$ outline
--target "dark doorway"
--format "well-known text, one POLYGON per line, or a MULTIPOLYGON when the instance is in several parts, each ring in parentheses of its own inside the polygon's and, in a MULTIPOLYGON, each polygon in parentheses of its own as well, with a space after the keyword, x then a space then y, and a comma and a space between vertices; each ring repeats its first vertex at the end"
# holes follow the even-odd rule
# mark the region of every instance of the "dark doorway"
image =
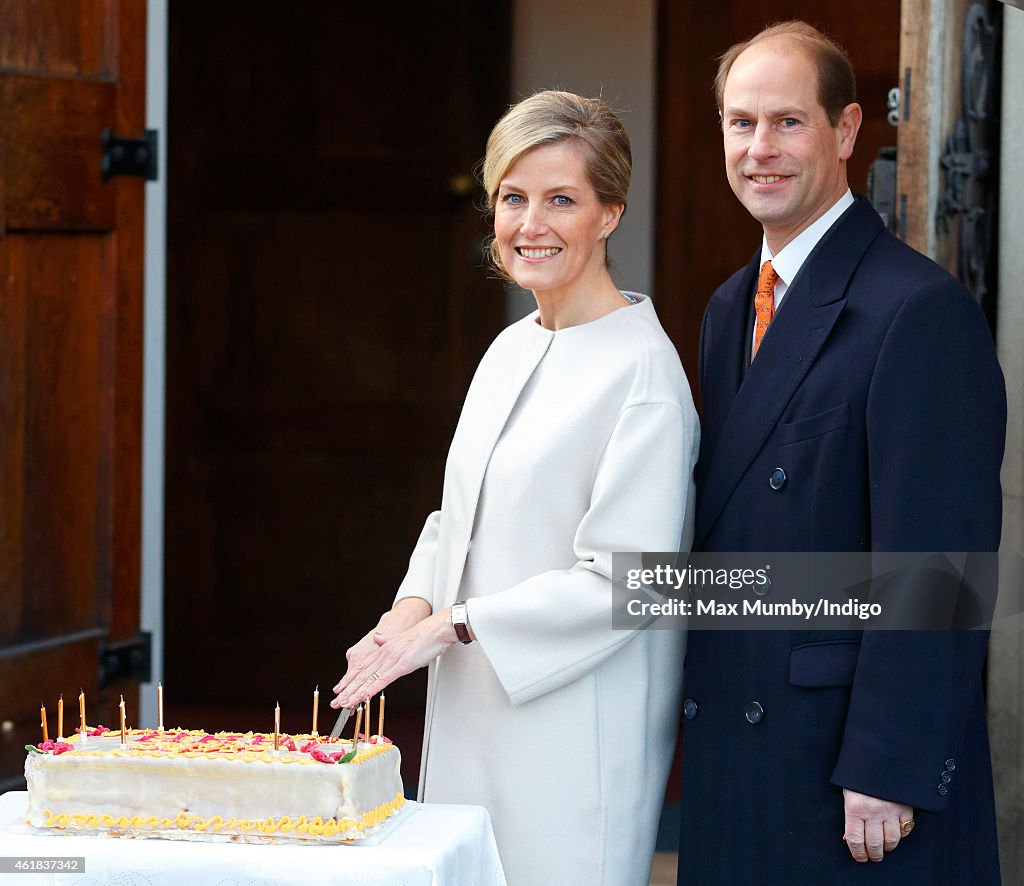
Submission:
MULTIPOLYGON (((308 730, 312 688, 328 690, 344 670, 344 652, 389 606, 425 517, 439 506, 444 458, 472 370, 503 322, 502 288, 481 269, 482 222, 472 172, 491 126, 508 103, 509 4, 449 3, 441 16, 416 4, 306 3, 175 3, 170 5, 166 519, 165 583, 167 718, 177 726, 267 730, 279 699, 284 731, 308 730)), ((405 780, 414 781, 423 697, 422 678, 404 680, 388 691, 389 732, 406 747, 405 780)))

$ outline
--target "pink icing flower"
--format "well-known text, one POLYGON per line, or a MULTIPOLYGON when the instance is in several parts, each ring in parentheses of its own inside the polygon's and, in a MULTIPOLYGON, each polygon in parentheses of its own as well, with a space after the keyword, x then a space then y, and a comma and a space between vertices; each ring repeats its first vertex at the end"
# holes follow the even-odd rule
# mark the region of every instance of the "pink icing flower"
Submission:
POLYGON ((310 751, 310 755, 317 761, 325 763, 333 763, 337 762, 337 758, 333 755, 329 755, 322 751, 316 748, 315 748, 310 751))

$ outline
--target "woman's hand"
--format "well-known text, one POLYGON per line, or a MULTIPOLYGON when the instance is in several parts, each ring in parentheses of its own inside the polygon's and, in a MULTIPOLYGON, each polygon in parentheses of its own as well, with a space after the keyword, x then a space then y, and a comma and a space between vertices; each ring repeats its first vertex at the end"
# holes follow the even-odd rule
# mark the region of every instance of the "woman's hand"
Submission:
MULTIPOLYGON (((368 664, 375 659, 378 643, 374 641, 374 636, 397 634, 419 623, 430 615, 431 609, 428 601, 417 597, 409 597, 398 601, 392 609, 382 615, 377 626, 346 651, 347 669, 340 681, 333 688, 334 692, 341 693, 354 684, 362 683, 366 675, 373 671, 367 669, 368 664)), ((336 699, 331 702, 331 708, 341 708, 336 699)))
POLYGON ((330 703, 333 708, 352 707, 382 690, 396 679, 429 664, 458 639, 451 622, 450 606, 441 611, 422 619, 400 632, 389 632, 391 625, 385 626, 383 618, 381 625, 349 650, 349 669, 344 678, 333 689, 339 695, 330 703))

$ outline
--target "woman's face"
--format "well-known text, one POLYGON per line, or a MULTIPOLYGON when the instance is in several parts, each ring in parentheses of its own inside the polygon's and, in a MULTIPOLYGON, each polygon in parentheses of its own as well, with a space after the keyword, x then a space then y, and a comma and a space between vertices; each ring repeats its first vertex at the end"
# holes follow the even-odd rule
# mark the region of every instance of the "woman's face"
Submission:
POLYGON ((604 239, 616 226, 624 207, 601 204, 587 178, 580 149, 567 141, 536 147, 520 157, 509 169, 499 185, 495 206, 495 236, 504 269, 520 287, 538 292, 563 291, 567 293, 590 286, 606 276, 604 239))

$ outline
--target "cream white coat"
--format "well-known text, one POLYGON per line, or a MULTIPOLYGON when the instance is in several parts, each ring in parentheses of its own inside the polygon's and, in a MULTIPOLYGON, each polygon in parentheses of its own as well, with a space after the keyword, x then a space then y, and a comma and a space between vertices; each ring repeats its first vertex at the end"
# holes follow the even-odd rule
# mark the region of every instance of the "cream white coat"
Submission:
POLYGON ((553 332, 540 327, 536 313, 507 328, 493 343, 475 373, 448 456, 441 508, 427 519, 397 597, 422 596, 437 610, 464 598, 478 643, 452 646, 430 667, 420 800, 484 805, 490 812, 510 886, 561 884, 626 886, 647 884, 664 789, 675 745, 685 636, 675 630, 612 631, 612 552, 688 550, 693 530, 692 472, 698 448, 698 422, 682 367, 647 298, 641 300, 589 323, 553 332))

